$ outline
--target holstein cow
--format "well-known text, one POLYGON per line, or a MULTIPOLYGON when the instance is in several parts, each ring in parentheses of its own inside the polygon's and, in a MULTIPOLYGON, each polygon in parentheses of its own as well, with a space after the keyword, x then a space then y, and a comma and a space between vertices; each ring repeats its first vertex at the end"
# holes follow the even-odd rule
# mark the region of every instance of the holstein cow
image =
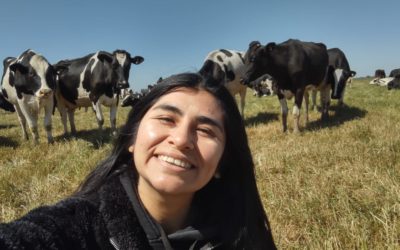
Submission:
POLYGON ((24 139, 28 139, 28 134, 26 130, 26 123, 27 121, 35 143, 39 142, 38 126, 38 116, 41 108, 44 108, 45 115, 44 118, 44 126, 47 133, 47 139, 49 143, 53 143, 52 128, 52 123, 51 118, 54 106, 55 70, 43 56, 38 54, 31 50, 27 50, 21 54, 18 58, 7 57, 4 61, 4 72, 2 78, 2 83, 1 90, 3 95, 7 101, 13 104, 18 116, 22 129, 24 139))
MULTIPOLYGON (((327 83, 331 85, 332 90, 331 91, 331 99, 338 99, 338 104, 343 107, 344 104, 344 96, 346 85, 349 79, 350 79, 356 75, 356 72, 351 70, 347 59, 344 53, 340 49, 336 48, 332 48, 327 50, 329 60, 326 79, 327 83)), ((312 109, 316 108, 316 97, 317 91, 313 89, 312 94, 312 109)))
MULTIPOLYGON (((246 84, 248 84, 266 73, 272 76, 276 81, 278 90, 277 95, 281 105, 282 117, 283 131, 287 131, 287 119, 288 109, 286 100, 295 96, 295 103, 293 108, 294 122, 294 132, 299 132, 299 123, 300 111, 304 94, 307 94, 307 89, 318 88, 321 92, 321 103, 323 103, 323 108, 322 119, 328 118, 328 109, 330 98, 329 93, 330 87, 324 80, 328 62, 328 56, 326 46, 321 43, 305 42, 291 39, 279 44, 271 43, 263 46, 257 41, 251 42, 245 56, 246 69, 242 81, 246 84)), ((306 102, 306 118, 308 121, 308 108, 306 102)))
POLYGON ((249 86, 253 89, 254 93, 253 95, 260 97, 263 96, 268 96, 273 95, 277 93, 277 86, 276 82, 273 78, 273 77, 268 74, 266 74, 249 83, 249 86))
POLYGON ((398 74, 389 82, 388 82, 387 86, 388 90, 395 89, 400 89, 400 74, 398 74))
POLYGON ((60 112, 65 134, 67 133, 67 112, 69 118, 72 135, 76 133, 76 129, 74 121, 74 113, 76 108, 92 106, 95 112, 100 131, 104 123, 102 109, 102 105, 110 107, 110 116, 111 130, 116 134, 116 115, 120 90, 129 87, 128 81, 131 64, 140 64, 145 60, 140 56, 131 57, 129 53, 123 50, 116 50, 111 54, 104 51, 99 51, 93 54, 90 54, 84 57, 70 60, 62 60, 55 65, 58 75, 56 96, 57 100, 57 106, 60 112))
POLYGON ((395 79, 394 77, 386 77, 384 78, 375 78, 370 81, 369 84, 373 85, 384 86, 389 86, 387 85, 395 79))
POLYGON ((210 52, 205 59, 204 63, 202 67, 199 71, 199 73, 205 76, 210 77, 216 77, 211 75, 216 72, 218 67, 218 71, 223 71, 223 83, 230 93, 231 93, 234 98, 236 94, 240 94, 240 110, 243 118, 244 114, 245 101, 247 88, 246 85, 241 84, 240 80, 244 71, 244 58, 243 60, 244 53, 242 52, 231 50, 221 49, 210 52))
POLYGON ((397 77, 395 76, 400 75, 400 69, 394 69, 390 72, 389 77, 397 77))
POLYGON ((0 93, 0 108, 7 111, 11 112, 15 112, 15 108, 14 108, 13 104, 12 104, 6 100, 1 91, 0 93))

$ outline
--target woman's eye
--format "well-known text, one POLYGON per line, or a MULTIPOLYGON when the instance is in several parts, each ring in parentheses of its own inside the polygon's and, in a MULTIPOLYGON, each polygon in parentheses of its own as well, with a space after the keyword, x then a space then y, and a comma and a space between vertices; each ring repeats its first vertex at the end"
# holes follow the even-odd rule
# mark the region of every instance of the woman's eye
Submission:
POLYGON ((215 135, 215 134, 211 129, 205 128, 199 128, 196 130, 200 132, 200 133, 210 137, 214 137, 215 135))
POLYGON ((172 123, 175 121, 170 117, 158 117, 160 118, 156 118, 163 123, 168 124, 172 123))

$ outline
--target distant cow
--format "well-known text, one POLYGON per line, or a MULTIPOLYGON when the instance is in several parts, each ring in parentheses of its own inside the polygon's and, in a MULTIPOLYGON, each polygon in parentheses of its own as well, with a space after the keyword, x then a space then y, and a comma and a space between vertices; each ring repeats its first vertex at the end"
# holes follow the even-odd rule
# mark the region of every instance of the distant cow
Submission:
MULTIPOLYGON (((271 75, 276 81, 278 90, 277 95, 281 105, 282 117, 283 131, 287 131, 287 119, 288 109, 286 99, 289 99, 295 95, 295 103, 293 108, 294 122, 294 132, 299 132, 299 121, 300 111, 304 95, 307 94, 307 89, 317 88, 321 90, 321 102, 323 105, 322 119, 328 118, 328 110, 330 99, 330 87, 324 80, 328 64, 328 56, 326 46, 321 43, 305 42, 291 39, 280 44, 272 43, 263 46, 257 41, 251 42, 245 56, 246 69, 242 81, 246 84, 248 84, 266 73, 271 75)), ((306 102, 306 119, 308 122, 308 106, 306 102)))
POLYGON ((45 113, 44 120, 44 126, 47 133, 47 139, 49 143, 53 142, 51 118, 54 106, 55 75, 55 70, 43 56, 38 54, 31 50, 27 50, 21 54, 18 58, 7 57, 4 61, 4 70, 1 89, 3 95, 7 101, 13 104, 17 113, 22 129, 24 139, 28 139, 28 135, 26 129, 26 123, 27 121, 35 143, 38 143, 39 139, 38 129, 37 125, 40 109, 43 108, 45 113))
POLYGON ((277 87, 276 82, 273 78, 273 77, 268 74, 266 74, 249 83, 249 86, 253 89, 254 93, 253 95, 260 97, 263 96, 268 96, 273 95, 277 93, 277 87))
POLYGON ((111 54, 104 51, 99 51, 81 58, 60 61, 55 66, 58 72, 57 89, 56 95, 57 99, 57 106, 60 112, 64 129, 64 133, 67 133, 67 111, 69 117, 72 135, 76 133, 74 118, 75 109, 79 107, 87 107, 92 106, 95 112, 100 131, 104 123, 102 109, 102 105, 110 107, 110 118, 111 128, 114 134, 116 133, 116 116, 118 101, 120 90, 129 87, 128 81, 131 64, 140 64, 145 60, 140 56, 131 57, 129 53, 123 50, 116 50, 111 54))
POLYGON ((200 74, 207 76, 212 76, 212 72, 216 72, 217 68, 219 68, 219 72, 223 72, 223 81, 225 86, 234 97, 238 93, 240 96, 240 110, 243 117, 244 115, 244 111, 247 86, 240 83, 240 80, 244 71, 244 58, 243 60, 244 53, 242 52, 231 50, 222 49, 218 50, 215 50, 209 53, 205 59, 204 63, 202 67, 199 71, 200 74))
MULTIPOLYGON (((329 60, 326 78, 327 83, 331 85, 331 99, 339 99, 338 103, 340 106, 344 105, 344 96, 346 85, 349 79, 350 79, 356 75, 356 72, 351 70, 347 59, 344 53, 340 49, 336 48, 332 48, 327 50, 329 60)), ((312 110, 316 105, 316 90, 312 90, 312 110)))
POLYGON ((400 89, 400 74, 398 74, 389 82, 388 82, 387 86, 388 90, 395 89, 400 89))
POLYGON ((397 77, 395 76, 400 75, 400 69, 394 69, 390 72, 389 77, 397 77))
POLYGON ((11 112, 15 112, 15 108, 14 108, 13 104, 12 104, 6 100, 1 91, 0 93, 0 108, 7 111, 11 112))
POLYGON ((388 86, 388 83, 394 80, 396 78, 392 77, 386 77, 384 78, 375 78, 370 81, 369 84, 373 85, 384 86, 388 86))
POLYGON ((385 70, 383 69, 377 69, 375 72, 375 73, 374 77, 377 78, 385 78, 386 76, 385 70))

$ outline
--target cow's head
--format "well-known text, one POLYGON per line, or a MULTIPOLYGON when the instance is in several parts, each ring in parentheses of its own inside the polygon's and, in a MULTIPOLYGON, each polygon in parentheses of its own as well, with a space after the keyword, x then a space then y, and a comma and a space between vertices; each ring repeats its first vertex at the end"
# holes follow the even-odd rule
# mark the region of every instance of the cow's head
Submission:
POLYGON ((259 97, 264 96, 268 96, 273 95, 277 93, 277 85, 275 80, 270 75, 266 74, 249 83, 249 86, 253 89, 255 94, 259 97))
POLYGON ((201 69, 199 70, 199 74, 201 75, 207 80, 208 84, 218 85, 223 84, 225 84, 226 80, 226 75, 225 73, 219 64, 211 60, 206 60, 203 65, 201 69))
POLYGON ((350 77, 354 77, 357 73, 354 71, 350 71, 342 69, 335 69, 331 66, 329 66, 327 71, 328 77, 328 82, 331 84, 332 88, 331 98, 334 99, 339 99, 343 94, 347 82, 350 77))
POLYGON ((143 96, 141 93, 135 92, 131 92, 122 99, 121 105, 122 107, 126 107, 129 106, 134 107, 137 103, 143 96))
POLYGON ((249 44, 249 47, 244 57, 245 66, 245 70, 241 80, 241 82, 247 85, 251 82, 258 78, 267 73, 270 66, 271 60, 271 52, 275 49, 276 45, 275 43, 270 43, 263 47, 258 41, 254 41, 249 44))
POLYGON ((10 73, 10 84, 15 86, 16 90, 19 95, 22 93, 34 95, 39 98, 46 98, 50 96, 55 88, 55 81, 56 73, 52 65, 42 56, 36 53, 31 50, 27 50, 14 62, 9 65, 10 73))
POLYGON ((115 84, 115 88, 120 89, 129 88, 129 77, 131 64, 135 64, 137 65, 143 62, 144 58, 140 56, 136 56, 132 58, 130 54, 124 50, 115 50, 112 55, 106 52, 100 51, 98 54, 98 58, 100 61, 109 63, 110 67, 110 73, 109 77, 111 77, 111 82, 115 84))

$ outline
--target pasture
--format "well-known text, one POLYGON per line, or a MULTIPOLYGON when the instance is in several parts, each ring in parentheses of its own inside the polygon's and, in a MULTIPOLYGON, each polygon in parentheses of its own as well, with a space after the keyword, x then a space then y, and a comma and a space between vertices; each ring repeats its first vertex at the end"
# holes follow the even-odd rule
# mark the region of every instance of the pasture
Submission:
MULTIPOLYGON (((400 91, 389 91, 385 88, 368 84, 370 78, 353 79, 352 86, 346 89, 345 107, 337 107, 336 100, 332 100, 329 122, 323 123, 319 120, 320 113, 310 111, 310 123, 306 126, 304 120, 304 105, 300 121, 301 134, 292 134, 293 118, 290 111, 288 118, 289 133, 282 133, 279 102, 276 97, 254 98, 249 90, 245 110, 245 122, 256 168, 256 174, 264 205, 269 217, 274 237, 279 249, 400 249, 400 91)), ((41 119, 40 121, 40 144, 32 147, 32 141, 22 141, 21 130, 16 114, 0 111, 0 222, 6 222, 19 217, 31 209, 40 205, 54 203, 71 193, 95 165, 109 153, 113 139, 110 134, 107 108, 103 133, 97 131, 97 122, 92 111, 79 110, 76 114, 76 125, 78 132, 77 138, 65 138, 61 136, 63 131, 58 110, 53 117, 53 128, 54 144, 47 145, 41 119)), ((130 108, 118 108, 117 125, 123 124, 130 108)), ((288 105, 292 108, 293 99, 288 105)))

